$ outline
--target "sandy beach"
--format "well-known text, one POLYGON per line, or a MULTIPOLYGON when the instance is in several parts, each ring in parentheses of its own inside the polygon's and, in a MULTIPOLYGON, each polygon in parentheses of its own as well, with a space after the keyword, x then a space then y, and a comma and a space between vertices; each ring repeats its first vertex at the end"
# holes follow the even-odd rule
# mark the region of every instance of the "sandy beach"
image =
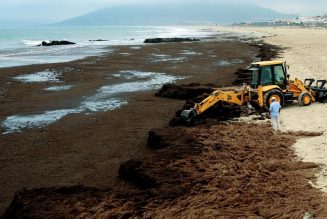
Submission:
POLYGON ((262 218, 300 218, 307 214, 325 218, 326 214, 326 199, 318 188, 323 188, 326 181, 317 164, 326 162, 326 156, 322 156, 323 147, 326 143, 326 105, 317 103, 309 107, 287 106, 282 112, 283 129, 292 131, 275 136, 267 120, 258 124, 251 123, 220 121, 210 117, 195 127, 169 126, 169 122, 182 107, 190 101, 186 91, 185 98, 162 98, 154 95, 162 85, 152 81, 172 82, 178 86, 191 83, 188 87, 195 90, 198 85, 209 87, 231 86, 239 79, 235 73, 239 69, 258 59, 259 48, 246 39, 265 37, 264 41, 284 48, 281 58, 289 62, 291 77, 303 78, 307 77, 326 78, 326 63, 320 64, 326 57, 326 43, 322 41, 327 31, 323 30, 257 28, 253 29, 240 28, 200 27, 230 33, 225 41, 214 41, 149 45, 139 47, 127 46, 115 46, 114 51, 99 57, 93 57, 68 63, 37 65, 1 69, 0 82, 2 86, 1 94, 0 119, 5 121, 0 138, 1 148, 1 211, 7 210, 5 214, 6 218, 26 216, 80 218, 166 218, 191 217, 198 218, 239 217, 262 218), (64 109, 65 116, 48 124, 38 118, 58 111, 64 109), (40 72, 32 78, 43 78, 44 72, 54 80, 40 83, 27 83, 31 79, 30 74, 40 72), (104 100, 115 98, 116 109, 101 112, 104 100), (25 115, 29 119, 37 114, 37 123, 25 123, 25 115), (123 94, 114 92, 113 88, 126 89, 130 91, 123 94), (146 90, 133 90, 141 85, 146 90), (310 71, 313 75, 306 75, 305 70, 310 71), (323 135, 318 136, 317 131, 323 131, 323 135))
MULTIPOLYGON (((302 28, 284 28, 286 27, 274 28, 267 27, 261 28, 248 28, 244 27, 240 28, 219 28, 219 30, 228 31, 239 34, 267 35, 265 42, 285 48, 279 58, 285 60, 290 66, 289 72, 292 78, 297 78, 303 80, 307 78, 322 79, 327 80, 327 44, 326 40, 327 34, 327 29, 311 28, 306 29, 302 28)), ((285 130, 300 131, 314 131, 323 132, 323 136, 302 139, 297 142, 294 147, 299 158, 304 161, 313 162, 321 164, 322 171, 317 174, 317 181, 312 183, 326 193, 327 191, 327 151, 326 147, 327 143, 327 105, 318 103, 313 104, 309 107, 299 107, 296 102, 290 106, 285 107, 281 115, 282 125, 285 130)))

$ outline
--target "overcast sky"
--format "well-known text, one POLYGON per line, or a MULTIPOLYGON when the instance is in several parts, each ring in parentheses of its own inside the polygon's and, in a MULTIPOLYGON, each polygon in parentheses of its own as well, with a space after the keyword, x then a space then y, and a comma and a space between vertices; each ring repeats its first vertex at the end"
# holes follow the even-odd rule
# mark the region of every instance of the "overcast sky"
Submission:
MULTIPOLYGON (((162 2, 162 0, 0 0, 0 19, 13 19, 20 20, 24 19, 29 21, 33 20, 37 20, 42 23, 58 21, 84 14, 94 10, 121 4, 137 4, 150 3, 154 4, 162 2)), ((238 1, 244 3, 248 2, 272 9, 280 12, 287 13, 305 15, 322 15, 327 14, 327 0, 210 0, 213 1, 226 1, 224 2, 238 1)), ((189 2, 190 0, 165 0, 164 2, 171 1, 171 3, 184 1, 189 2)), ((197 2, 203 3, 203 0, 191 0, 197 2)))

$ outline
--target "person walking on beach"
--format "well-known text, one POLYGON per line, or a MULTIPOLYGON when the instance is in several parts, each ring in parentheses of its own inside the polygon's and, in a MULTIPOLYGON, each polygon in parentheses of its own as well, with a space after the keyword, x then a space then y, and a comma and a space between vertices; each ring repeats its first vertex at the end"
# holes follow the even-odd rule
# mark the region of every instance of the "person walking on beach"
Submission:
POLYGON ((269 108, 270 113, 271 121, 273 128, 275 131, 279 132, 281 131, 280 116, 281 105, 280 104, 276 99, 275 97, 272 97, 272 103, 270 105, 270 110, 269 108))

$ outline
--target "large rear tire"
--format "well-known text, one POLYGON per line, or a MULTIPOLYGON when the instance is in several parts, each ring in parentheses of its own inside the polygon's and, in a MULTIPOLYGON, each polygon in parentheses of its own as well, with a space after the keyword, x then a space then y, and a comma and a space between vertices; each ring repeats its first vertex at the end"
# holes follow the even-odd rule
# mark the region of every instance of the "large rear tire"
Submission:
POLYGON ((312 99, 309 93, 305 92, 303 92, 299 95, 298 100, 299 104, 302 106, 307 106, 311 104, 312 103, 312 99))
POLYGON ((275 97, 277 102, 279 102, 282 107, 284 104, 284 96, 281 90, 277 89, 271 89, 273 90, 267 91, 264 95, 264 109, 267 111, 269 111, 270 105, 272 102, 273 97, 275 97))

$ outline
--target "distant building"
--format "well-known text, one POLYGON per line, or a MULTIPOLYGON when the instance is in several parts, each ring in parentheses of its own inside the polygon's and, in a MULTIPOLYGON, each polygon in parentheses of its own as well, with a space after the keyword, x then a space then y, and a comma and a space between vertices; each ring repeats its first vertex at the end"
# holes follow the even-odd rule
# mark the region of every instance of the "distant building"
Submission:
POLYGON ((290 19, 279 19, 268 21, 263 21, 247 22, 243 22, 235 24, 232 25, 237 26, 290 26, 309 27, 327 27, 327 15, 323 15, 325 16, 314 16, 298 17, 290 19))

